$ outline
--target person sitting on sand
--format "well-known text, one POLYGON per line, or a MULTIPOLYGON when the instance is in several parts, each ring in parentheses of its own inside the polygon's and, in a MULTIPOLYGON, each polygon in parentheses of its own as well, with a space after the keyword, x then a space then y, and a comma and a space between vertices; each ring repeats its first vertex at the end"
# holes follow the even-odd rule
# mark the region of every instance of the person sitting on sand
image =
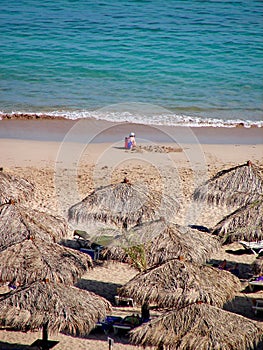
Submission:
POLYGON ((131 132, 129 136, 129 139, 131 143, 131 149, 135 147, 136 147, 135 133, 133 132, 131 132))

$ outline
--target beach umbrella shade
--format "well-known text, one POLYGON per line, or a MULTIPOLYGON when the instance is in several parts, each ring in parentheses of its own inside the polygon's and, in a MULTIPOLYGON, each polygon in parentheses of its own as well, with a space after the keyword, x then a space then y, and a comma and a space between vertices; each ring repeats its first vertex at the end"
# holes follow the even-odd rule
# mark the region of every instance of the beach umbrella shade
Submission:
POLYGON ((10 201, 10 200, 19 201, 24 200, 28 200, 33 197, 34 189, 34 185, 30 183, 30 182, 23 178, 8 174, 8 173, 1 171, 0 172, 0 204, 6 203, 10 201))
POLYGON ((166 195, 153 190, 149 191, 145 186, 138 184, 132 184, 126 181, 121 183, 113 184, 104 187, 100 187, 80 202, 72 206, 69 210, 68 214, 69 220, 72 224, 79 225, 84 229, 86 224, 90 224, 90 222, 102 222, 106 224, 113 224, 124 229, 128 229, 133 226, 142 222, 151 220, 163 216, 166 218, 173 217, 179 209, 179 205, 177 201, 166 195))
POLYGON ((111 312, 111 305, 107 300, 91 292, 85 291, 72 286, 65 286, 60 283, 56 284, 42 281, 36 281, 31 284, 20 287, 16 290, 1 296, 0 297, 0 324, 5 327, 11 327, 21 331, 36 330, 43 328, 43 341, 47 341, 47 328, 51 333, 55 333, 63 331, 73 335, 87 335, 95 326, 98 320, 105 318, 106 314, 111 312))
POLYGON ((66 220, 62 217, 56 216, 17 204, 4 204, 0 206, 0 251, 1 251, 14 244, 19 243, 31 237, 37 237, 46 241, 53 242, 59 242, 62 238, 66 236, 68 232, 68 228, 66 220))
POLYGON ((118 294, 125 297, 129 296, 141 304, 148 303, 156 304, 160 307, 169 308, 200 301, 213 305, 221 307, 227 301, 231 300, 241 288, 240 280, 229 272, 208 266, 191 263, 177 259, 173 259, 159 266, 155 266, 140 273, 133 278, 122 287, 118 289, 118 294))
POLYGON ((244 205, 260 198, 258 197, 263 195, 263 184, 262 175, 260 169, 249 161, 247 163, 233 167, 229 169, 220 171, 213 177, 199 187, 195 189, 193 196, 194 200, 203 201, 212 204, 220 205, 237 206, 244 205))
POLYGON ((198 231, 185 226, 181 226, 171 222, 167 222, 162 219, 157 220, 141 224, 132 228, 114 240, 110 246, 106 248, 106 254, 108 258, 124 262, 127 257, 127 247, 142 245, 144 248, 146 259, 146 263, 148 267, 152 266, 156 264, 160 264, 170 259, 177 258, 183 256, 185 260, 198 263, 202 263, 208 260, 211 256, 211 254, 218 250, 220 246, 219 240, 214 237, 210 234, 198 231))
POLYGON ((263 195, 261 198, 249 204, 243 206, 221 220, 212 230, 212 234, 217 235, 223 244, 228 244, 234 242, 245 240, 246 241, 256 241, 263 240, 263 195))
POLYGON ((23 285, 38 280, 47 279, 55 283, 60 282, 66 284, 74 284, 88 269, 92 267, 92 260, 89 255, 77 251, 60 245, 55 243, 46 242, 37 238, 26 240, 20 243, 15 244, 2 251, 0 255, 0 279, 3 281, 16 281, 23 285))
POLYGON ((244 350, 255 349, 262 338, 262 326, 257 322, 244 317, 207 304, 200 304, 196 303, 176 310, 171 310, 131 331, 130 334, 130 339, 133 344, 144 346, 155 346, 159 349, 174 350, 235 350, 233 349, 244 350))

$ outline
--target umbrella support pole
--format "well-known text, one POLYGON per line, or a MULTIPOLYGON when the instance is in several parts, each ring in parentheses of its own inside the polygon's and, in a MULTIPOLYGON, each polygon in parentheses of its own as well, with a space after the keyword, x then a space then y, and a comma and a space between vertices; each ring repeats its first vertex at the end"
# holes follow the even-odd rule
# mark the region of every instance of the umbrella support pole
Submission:
POLYGON ((48 350, 48 322, 43 325, 42 338, 43 346, 43 350, 48 350))

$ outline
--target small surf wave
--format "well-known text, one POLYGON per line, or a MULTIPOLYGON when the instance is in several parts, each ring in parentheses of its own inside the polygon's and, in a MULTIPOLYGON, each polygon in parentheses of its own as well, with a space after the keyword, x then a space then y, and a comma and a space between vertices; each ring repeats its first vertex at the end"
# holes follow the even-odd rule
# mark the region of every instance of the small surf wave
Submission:
POLYGON ((254 120, 232 119, 216 118, 192 116, 170 112, 162 109, 157 110, 143 110, 129 109, 125 110, 111 109, 106 110, 105 108, 93 111, 83 110, 77 110, 71 111, 61 110, 45 112, 32 112, 15 111, 11 113, 0 112, 0 120, 7 119, 67 119, 71 120, 88 119, 92 119, 101 120, 118 123, 131 123, 149 125, 182 126, 193 127, 222 127, 231 128, 241 126, 248 128, 253 127, 263 127, 263 121, 254 120))

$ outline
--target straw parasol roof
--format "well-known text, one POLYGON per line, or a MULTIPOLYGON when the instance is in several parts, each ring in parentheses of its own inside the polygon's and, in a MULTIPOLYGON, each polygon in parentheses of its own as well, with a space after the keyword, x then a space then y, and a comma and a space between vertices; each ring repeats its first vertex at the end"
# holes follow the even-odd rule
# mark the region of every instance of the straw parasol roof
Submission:
POLYGON ((225 204, 230 206, 235 205, 240 206, 253 201, 259 198, 259 196, 263 194, 263 182, 261 173, 259 168, 254 165, 249 161, 247 163, 225 170, 221 171, 195 190, 193 196, 194 200, 203 201, 214 204, 219 205, 225 204))
POLYGON ((22 206, 18 204, 2 204, 0 207, 0 230, 1 234, 0 239, 0 251, 1 251, 14 244, 24 241, 31 237, 38 237, 46 241, 53 242, 58 242, 67 235, 68 226, 66 222, 62 217, 56 216, 43 212, 22 206))
POLYGON ((216 235, 219 237, 223 244, 226 244, 242 240, 250 241, 254 241, 263 240, 263 196, 260 197, 262 198, 244 206, 243 206, 221 220, 213 229, 212 234, 216 235))
POLYGON ((156 264, 160 264, 170 259, 183 256, 185 260, 198 263, 202 263, 208 260, 213 252, 217 251, 220 246, 218 239, 209 234, 195 230, 185 226, 181 226, 171 222, 167 223, 162 219, 157 220, 141 224, 132 228, 121 236, 113 241, 111 246, 106 249, 106 253, 107 257, 114 260, 125 261, 127 257, 126 248, 127 247, 138 245, 143 245, 145 250, 147 266, 152 266, 156 264))
POLYGON ((0 204, 6 203, 10 201, 11 200, 20 201, 21 199, 26 200, 30 199, 31 198, 34 191, 34 185, 29 182, 25 179, 8 174, 2 171, 0 171, 0 204))
POLYGON ((227 301, 232 299, 241 288, 240 282, 238 278, 227 271, 220 270, 207 265, 199 265, 176 259, 173 259, 159 266, 151 268, 137 275, 118 290, 119 296, 128 296, 134 298, 138 303, 143 304, 146 302, 156 304, 160 307, 174 307, 200 301, 213 305, 221 307, 227 301))
POLYGON ((254 349, 262 338, 262 327, 256 322, 239 315, 235 314, 207 304, 193 304, 178 310, 173 310, 165 313, 159 317, 131 331, 130 336, 131 342, 137 345, 163 347, 167 350, 194 350, 198 349, 207 350, 234 350, 232 349, 245 350, 254 349))
POLYGON ((113 184, 104 187, 100 187, 80 202, 72 206, 69 210, 68 214, 70 222, 76 224, 82 224, 82 226, 91 222, 102 222, 108 224, 113 224, 122 228, 127 229, 139 223, 157 218, 161 216, 168 217, 172 217, 179 209, 179 204, 174 199, 156 191, 151 191, 139 184, 130 184, 127 179, 121 183, 113 184))
MULTIPOLYGON (((157 236, 146 246, 148 266, 152 266, 156 264, 160 264, 172 258, 178 258, 181 256, 188 261, 198 263, 202 263, 208 260, 211 256, 211 254, 219 249, 220 245, 217 239, 210 234, 198 231, 185 226, 183 226, 173 223, 168 223, 162 232, 157 236)), ((150 229, 151 225, 147 228, 150 229)))
POLYGON ((16 281, 22 284, 30 283, 36 280, 47 279, 53 282, 60 282, 66 284, 74 284, 92 265, 92 260, 87 254, 81 253, 75 250, 61 246, 55 243, 51 243, 35 238, 36 239, 31 239, 12 245, 0 253, 0 279, 3 281, 16 281))
POLYGON ((107 313, 111 311, 111 306, 109 302, 103 298, 93 293, 82 290, 72 286, 65 286, 59 283, 55 284, 47 282, 37 281, 29 285, 21 287, 14 291, 0 297, 0 323, 2 326, 15 328, 23 331, 32 330, 38 330, 48 325, 49 330, 53 333, 64 331, 74 335, 84 335, 89 333, 94 327, 97 321, 105 317, 107 313))

